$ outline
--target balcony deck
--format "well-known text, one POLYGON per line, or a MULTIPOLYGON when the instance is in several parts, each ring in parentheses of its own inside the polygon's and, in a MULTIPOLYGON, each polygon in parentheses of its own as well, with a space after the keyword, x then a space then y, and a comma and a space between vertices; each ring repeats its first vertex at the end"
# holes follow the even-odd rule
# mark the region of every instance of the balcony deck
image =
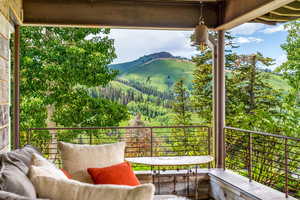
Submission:
MULTIPOLYGON (((195 200, 195 186, 197 185, 198 195, 198 199, 207 199, 212 198, 217 200, 230 199, 262 199, 264 200, 295 199, 300 197, 300 177, 299 173, 300 159, 300 138, 294 138, 227 127, 225 130, 226 134, 226 169, 215 169, 215 163, 204 164, 197 166, 204 170, 197 173, 199 180, 196 184, 194 166, 168 166, 159 168, 161 171, 159 180, 154 181, 159 194, 174 194, 190 198, 195 200), (191 172, 187 176, 187 171, 191 172)), ((57 165, 61 166, 61 161, 59 153, 57 149, 57 142, 62 141, 81 144, 96 144, 113 143, 119 141, 126 141, 126 157, 177 156, 193 156, 208 155, 215 156, 214 147, 214 138, 210 127, 206 126, 170 126, 168 127, 108 127, 86 128, 40 128, 30 129, 27 134, 23 133, 23 140, 35 146, 39 147, 47 158, 54 161, 57 165)), ((133 166, 139 179, 143 182, 153 182, 153 172, 158 168, 137 164, 133 166)))

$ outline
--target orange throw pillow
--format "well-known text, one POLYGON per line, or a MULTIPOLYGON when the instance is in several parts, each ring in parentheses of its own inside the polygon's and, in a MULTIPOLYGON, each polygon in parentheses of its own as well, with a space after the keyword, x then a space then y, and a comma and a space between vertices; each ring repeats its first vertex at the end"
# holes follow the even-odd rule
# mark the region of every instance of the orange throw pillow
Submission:
POLYGON ((128 162, 124 162, 119 164, 103 168, 88 168, 88 172, 91 176, 94 183, 95 184, 109 184, 124 185, 135 186, 140 185, 140 183, 135 174, 131 166, 128 162))
POLYGON ((68 179, 72 179, 72 175, 66 170, 65 169, 61 169, 61 170, 65 175, 68 179))

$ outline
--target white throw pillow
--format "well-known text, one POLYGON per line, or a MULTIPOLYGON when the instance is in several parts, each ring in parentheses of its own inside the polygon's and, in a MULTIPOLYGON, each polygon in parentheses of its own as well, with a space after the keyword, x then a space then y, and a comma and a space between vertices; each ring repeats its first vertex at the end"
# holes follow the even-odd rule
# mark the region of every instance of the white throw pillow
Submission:
POLYGON ((55 164, 48 160, 42 156, 38 154, 33 154, 31 164, 35 166, 51 166, 56 167, 55 164))
POLYGON ((154 196, 154 186, 151 184, 145 184, 138 186, 133 187, 129 186, 113 185, 96 185, 84 183, 78 181, 67 179, 66 180, 40 176, 34 179, 33 183, 36 189, 39 198, 48 198, 52 200, 152 200, 154 196))
POLYGON ((37 154, 33 154, 32 160, 32 164, 30 167, 29 174, 29 178, 33 181, 35 177, 40 176, 45 176, 52 177, 60 179, 67 179, 66 175, 52 163, 45 158, 37 154))
POLYGON ((63 165, 63 168, 71 174, 73 179, 83 182, 88 183, 93 183, 91 178, 87 171, 87 168, 100 168, 110 166, 124 162, 125 144, 124 142, 114 143, 115 144, 93 145, 84 145, 74 144, 59 142, 58 146, 60 151, 63 165))
POLYGON ((31 167, 30 165, 29 177, 32 182, 37 177, 41 176, 50 177, 58 179, 68 179, 64 173, 60 170, 59 169, 47 166, 36 166, 32 165, 31 167))

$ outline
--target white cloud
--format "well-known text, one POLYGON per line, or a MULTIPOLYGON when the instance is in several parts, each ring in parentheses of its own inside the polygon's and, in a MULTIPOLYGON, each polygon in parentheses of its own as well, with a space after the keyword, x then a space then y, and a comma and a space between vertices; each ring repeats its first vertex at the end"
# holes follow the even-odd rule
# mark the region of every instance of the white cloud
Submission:
POLYGON ((271 69, 274 70, 278 67, 282 65, 283 63, 287 61, 287 55, 284 53, 281 54, 281 55, 276 58, 275 57, 275 61, 274 65, 270 66, 271 69))
POLYGON ((261 31, 262 32, 266 34, 272 34, 273 33, 285 31, 284 25, 282 23, 281 25, 269 27, 261 31))
POLYGON ((265 27, 265 25, 264 24, 254 23, 246 23, 244 24, 243 24, 234 28, 230 31, 233 35, 250 35, 254 34, 254 33, 259 31, 265 27))
POLYGON ((111 32, 110 37, 115 39, 115 45, 116 51, 118 58, 113 62, 116 63, 125 62, 134 60, 139 57, 145 55, 162 51, 166 51, 171 53, 175 56, 190 57, 196 53, 195 48, 191 46, 190 37, 192 33, 191 31, 176 31, 154 30, 138 30, 116 29, 112 29, 111 32))
POLYGON ((276 67, 280 66, 287 61, 287 55, 285 54, 283 54, 279 56, 277 60, 276 58, 276 65, 275 63, 276 67))
POLYGON ((235 42, 240 44, 253 43, 260 43, 264 41, 263 39, 254 37, 238 37, 234 39, 235 42))

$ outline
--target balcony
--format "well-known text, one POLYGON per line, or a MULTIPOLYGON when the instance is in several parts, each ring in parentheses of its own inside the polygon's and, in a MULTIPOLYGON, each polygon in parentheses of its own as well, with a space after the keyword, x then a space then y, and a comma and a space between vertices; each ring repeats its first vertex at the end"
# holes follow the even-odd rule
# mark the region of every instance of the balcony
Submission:
MULTIPOLYGON (((137 164, 133 165, 135 172, 142 183, 153 182, 156 187, 156 194, 161 195, 175 194, 193 199, 274 199, 293 199, 300 198, 300 139, 266 133, 244 130, 226 126, 225 131, 226 150, 225 163, 226 169, 216 169, 216 162, 194 166, 168 166, 164 167, 143 165, 137 164)), ((170 126, 166 127, 108 127, 86 128, 33 128, 22 134, 22 142, 31 144, 39 148, 46 157, 61 166, 60 154, 57 149, 57 142, 62 141, 80 144, 102 144, 122 141, 126 142, 126 157, 149 157, 172 156, 193 156, 210 155, 215 157, 215 142, 210 126, 170 126)))

